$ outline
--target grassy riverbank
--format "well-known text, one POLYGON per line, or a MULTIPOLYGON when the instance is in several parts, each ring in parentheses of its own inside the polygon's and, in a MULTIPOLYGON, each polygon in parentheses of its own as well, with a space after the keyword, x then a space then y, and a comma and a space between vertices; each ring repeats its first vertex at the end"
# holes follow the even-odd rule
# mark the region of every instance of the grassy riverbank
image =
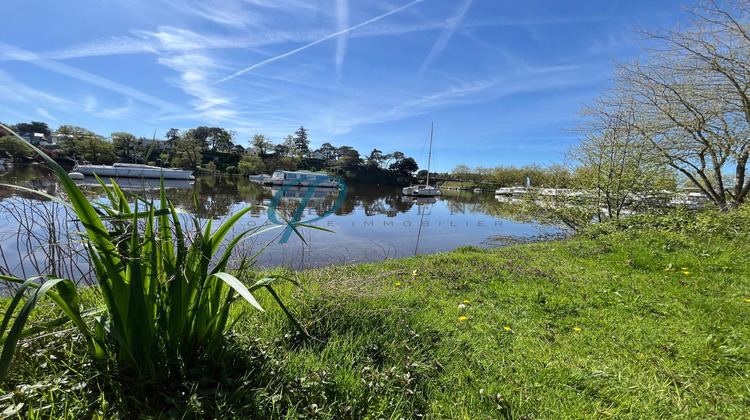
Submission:
MULTIPOLYGON (((620 224, 601 225, 571 240, 508 247, 491 251, 466 247, 455 252, 366 265, 334 267, 291 274, 306 286, 304 294, 290 287, 279 291, 310 333, 320 341, 303 341, 268 295, 257 292, 266 314, 237 305, 233 312, 240 317, 225 348, 182 377, 155 384, 96 372, 85 357, 85 346, 70 331, 33 341, 23 348, 2 388, 1 406, 9 415, 15 406, 21 417, 130 417, 139 413, 148 417, 293 418, 662 418, 742 418, 750 408, 750 276, 749 209, 728 215, 714 214, 632 218, 620 224)), ((99 298, 89 292, 86 306, 94 306, 99 298)))

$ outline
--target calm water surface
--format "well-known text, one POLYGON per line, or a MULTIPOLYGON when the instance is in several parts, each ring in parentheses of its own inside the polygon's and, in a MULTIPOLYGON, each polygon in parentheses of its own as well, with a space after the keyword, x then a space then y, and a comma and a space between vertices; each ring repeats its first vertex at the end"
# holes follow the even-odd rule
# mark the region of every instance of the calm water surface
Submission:
MULTIPOLYGON (((521 209, 496 200, 493 193, 476 193, 469 191, 444 191, 444 196, 436 199, 424 198, 417 200, 402 195, 399 187, 370 185, 348 184, 347 196, 340 207, 324 218, 319 217, 330 212, 339 196, 320 188, 302 211, 302 221, 333 231, 333 233, 304 228, 299 229, 307 244, 294 234, 284 243, 280 243, 284 226, 254 237, 243 244, 245 251, 257 250, 268 242, 273 242, 257 259, 258 266, 289 266, 297 269, 334 264, 380 261, 386 259, 448 251, 468 245, 490 248, 520 242, 538 241, 561 236, 564 232, 562 226, 547 217, 530 216, 521 209)), ((51 233, 41 219, 48 218, 54 222, 55 237, 50 242, 63 242, 65 234, 75 231, 75 226, 68 219, 57 214, 59 207, 47 199, 3 187, 0 191, 0 252, 2 270, 22 275, 33 275, 33 268, 42 269, 52 248, 44 245, 44 240, 33 240, 51 233), (33 231, 31 241, 25 231, 33 231)), ((273 226, 269 221, 267 207, 279 192, 278 188, 271 189, 239 177, 201 176, 193 183, 173 181, 167 185, 169 198, 179 207, 199 217, 203 224, 211 217, 215 227, 220 220, 248 206, 254 206, 253 210, 241 219, 238 229, 273 226), (200 206, 196 211, 193 199, 194 193, 200 206)), ((56 195, 62 191, 53 173, 38 165, 17 165, 0 174, 0 183, 16 185, 56 195)), ((277 199, 279 211, 289 218, 299 209, 304 191, 291 190, 277 199)), ((140 195, 155 196, 150 188, 158 186, 158 181, 124 179, 117 181, 122 188, 140 195)), ((57 257, 65 261, 64 267, 55 269, 61 272, 85 271, 85 259, 58 250, 57 257)), ((99 199, 104 196, 93 178, 80 183, 90 198, 99 199)))

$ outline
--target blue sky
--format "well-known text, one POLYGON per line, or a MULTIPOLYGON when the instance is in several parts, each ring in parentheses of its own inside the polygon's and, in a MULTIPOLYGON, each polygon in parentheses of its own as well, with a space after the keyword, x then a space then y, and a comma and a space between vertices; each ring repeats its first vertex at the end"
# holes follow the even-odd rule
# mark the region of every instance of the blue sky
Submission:
POLYGON ((555 162, 576 139, 563 129, 572 126, 581 103, 591 100, 612 75, 612 60, 630 60, 639 53, 633 30, 640 26, 652 29, 671 28, 686 18, 677 0, 510 1, 506 0, 323 0, 79 0, 75 1, 5 0, 3 29, 0 44, 0 122, 46 121, 53 129, 62 124, 79 125, 104 135, 123 130, 139 136, 163 136, 171 127, 186 129, 201 125, 218 126, 237 131, 237 142, 246 146, 253 134, 264 134, 277 144, 301 125, 308 129, 312 148, 328 141, 335 146, 349 145, 367 155, 374 147, 388 153, 398 150, 416 158, 425 169, 430 122, 435 122, 433 170, 448 171, 460 163, 481 166, 555 162))

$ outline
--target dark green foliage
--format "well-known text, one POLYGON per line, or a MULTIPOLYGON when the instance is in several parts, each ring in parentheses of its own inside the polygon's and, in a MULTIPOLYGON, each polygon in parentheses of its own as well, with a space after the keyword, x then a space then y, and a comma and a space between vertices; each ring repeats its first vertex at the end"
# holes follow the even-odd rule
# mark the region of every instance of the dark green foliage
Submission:
POLYGON ((401 159, 394 163, 390 165, 390 169, 404 176, 410 176, 414 172, 418 170, 418 166, 415 160, 409 157, 401 159))
POLYGON ((52 134, 47 123, 36 121, 32 121, 29 123, 22 123, 16 124, 13 128, 16 132, 35 133, 41 133, 47 135, 52 134))

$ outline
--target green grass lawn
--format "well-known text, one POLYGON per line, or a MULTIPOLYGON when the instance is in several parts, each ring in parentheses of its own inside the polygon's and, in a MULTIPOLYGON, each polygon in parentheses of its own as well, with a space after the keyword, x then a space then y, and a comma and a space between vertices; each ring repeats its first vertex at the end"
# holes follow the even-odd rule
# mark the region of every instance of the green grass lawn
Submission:
MULTIPOLYGON (((267 312, 261 313, 239 304, 233 310, 238 319, 223 351, 206 357, 179 377, 152 383, 125 378, 112 371, 100 373, 89 364, 84 347, 74 332, 62 332, 25 344, 2 387, 0 410, 18 417, 84 417, 267 418, 477 419, 494 418, 560 419, 565 418, 747 418, 750 414, 750 256, 746 220, 734 228, 716 229, 707 218, 680 225, 681 219, 660 218, 659 223, 598 228, 570 240, 515 246, 494 250, 463 248, 454 252, 365 265, 334 267, 291 274, 304 285, 304 292, 289 286, 279 292, 315 340, 303 340, 265 291, 257 295, 267 312)), ((91 292, 87 298, 93 305, 98 298, 91 292)))

